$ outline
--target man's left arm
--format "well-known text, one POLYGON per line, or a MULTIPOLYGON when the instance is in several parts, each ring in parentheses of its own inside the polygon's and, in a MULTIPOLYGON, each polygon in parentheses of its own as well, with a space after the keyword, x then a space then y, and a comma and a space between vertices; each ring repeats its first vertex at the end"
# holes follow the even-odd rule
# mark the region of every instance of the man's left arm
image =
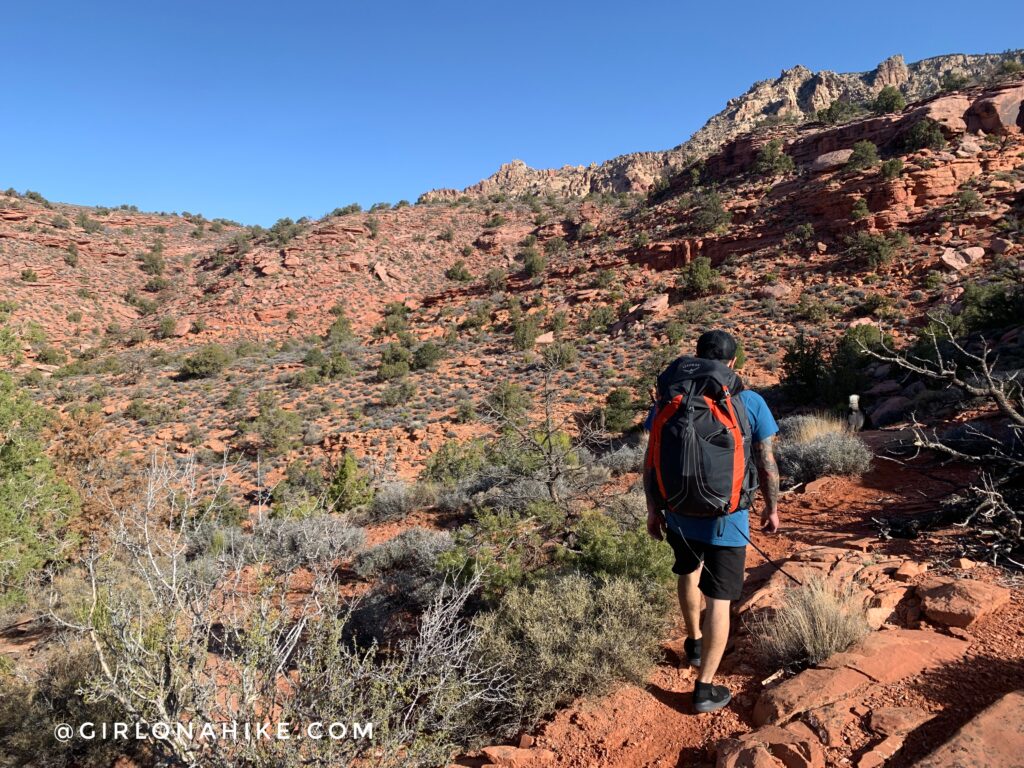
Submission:
POLYGON ((773 450, 773 435, 754 443, 755 455, 755 460, 761 491, 764 497, 764 508, 761 515, 761 523, 764 530, 773 533, 778 531, 780 524, 778 513, 779 482, 779 472, 773 450))

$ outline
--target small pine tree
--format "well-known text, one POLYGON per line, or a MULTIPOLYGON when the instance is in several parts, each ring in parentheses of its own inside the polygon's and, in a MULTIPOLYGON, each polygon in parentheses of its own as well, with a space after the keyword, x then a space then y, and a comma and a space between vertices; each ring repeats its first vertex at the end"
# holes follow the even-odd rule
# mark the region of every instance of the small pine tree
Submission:
POLYGON ((872 142, 865 139, 854 144, 852 153, 846 165, 846 170, 855 171, 870 168, 878 164, 879 160, 879 156, 877 146, 872 142))
POLYGON ((877 114, 886 114, 900 112, 906 107, 906 100, 902 93, 894 86, 889 85, 882 88, 872 103, 872 110, 877 114))
POLYGON ((333 510, 337 512, 345 512, 368 503, 373 499, 373 493, 368 481, 361 471, 355 456, 351 451, 346 450, 339 464, 334 473, 327 490, 327 500, 333 510))
POLYGON ((793 159, 783 151, 781 139, 772 139, 759 152, 755 162, 753 170, 758 176, 773 177, 791 173, 795 167, 793 159))

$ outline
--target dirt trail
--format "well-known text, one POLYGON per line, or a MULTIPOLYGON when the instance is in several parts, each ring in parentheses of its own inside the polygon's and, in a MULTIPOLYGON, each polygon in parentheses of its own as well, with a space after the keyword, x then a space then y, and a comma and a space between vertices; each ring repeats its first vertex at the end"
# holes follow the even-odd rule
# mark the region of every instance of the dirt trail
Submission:
MULTIPOLYGON (((762 688, 761 681, 771 673, 749 650, 749 640, 741 629, 735 633, 722 665, 720 681, 732 690, 735 702, 721 713, 694 715, 689 702, 695 675, 692 669, 677 669, 676 662, 684 634, 680 620, 664 644, 664 660, 655 668, 646 687, 626 685, 601 700, 581 701, 559 713, 533 733, 537 747, 554 752, 554 762, 543 763, 564 768, 635 768, 713 766, 715 746, 721 739, 753 730, 750 713, 762 688)), ((786 495, 780 505, 784 528, 779 536, 754 533, 754 542, 776 559, 811 545, 857 546, 858 540, 877 535, 871 517, 907 517, 925 510, 949 490, 949 482, 963 481, 964 470, 939 469, 921 464, 910 468, 879 459, 871 473, 861 479, 827 478, 802 491, 786 495)), ((999 658, 1001 663, 984 674, 984 689, 964 697, 961 706, 952 692, 962 689, 972 673, 966 668, 949 669, 881 689, 874 694, 873 705, 914 703, 940 715, 911 739, 892 764, 910 765, 950 732, 1022 680, 1024 641, 1021 617, 1024 612, 1024 592, 1018 584, 1008 610, 970 628, 973 654, 989 660, 999 658)), ((876 542, 872 551, 936 560, 952 554, 951 532, 940 532, 912 540, 876 542)), ((749 550, 747 590, 755 589, 771 572, 761 555, 749 550)), ((853 744, 827 751, 829 765, 854 756, 862 745, 853 744)), ((998 572, 979 567, 977 578, 999 579, 998 572)), ((462 765, 483 764, 466 759, 462 765)))

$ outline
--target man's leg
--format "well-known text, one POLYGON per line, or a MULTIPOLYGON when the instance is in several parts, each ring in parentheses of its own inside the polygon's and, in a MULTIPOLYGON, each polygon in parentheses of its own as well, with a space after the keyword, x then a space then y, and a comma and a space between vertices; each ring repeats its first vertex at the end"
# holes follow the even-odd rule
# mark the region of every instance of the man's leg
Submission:
POLYGON ((703 628, 703 645, 702 662, 697 679, 701 683, 710 683, 716 673, 726 647, 730 625, 730 601, 725 599, 705 598, 707 605, 705 613, 703 628))
POLYGON ((702 567, 700 567, 691 573, 679 576, 677 589, 680 608, 686 628, 688 638, 696 640, 702 637, 700 617, 702 596, 699 587, 699 580, 702 567))

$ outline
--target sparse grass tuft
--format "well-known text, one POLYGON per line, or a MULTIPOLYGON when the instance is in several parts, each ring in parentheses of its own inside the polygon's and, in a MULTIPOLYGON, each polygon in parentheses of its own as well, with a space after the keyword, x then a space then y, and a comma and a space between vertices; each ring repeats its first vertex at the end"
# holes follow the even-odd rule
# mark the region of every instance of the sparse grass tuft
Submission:
POLYGON ((831 581, 815 579, 787 591, 782 607, 771 614, 759 614, 751 621, 750 630, 756 646, 760 653, 773 664, 788 668, 800 668, 821 663, 834 654, 845 651, 867 634, 868 628, 864 607, 850 585, 841 587, 831 581))

